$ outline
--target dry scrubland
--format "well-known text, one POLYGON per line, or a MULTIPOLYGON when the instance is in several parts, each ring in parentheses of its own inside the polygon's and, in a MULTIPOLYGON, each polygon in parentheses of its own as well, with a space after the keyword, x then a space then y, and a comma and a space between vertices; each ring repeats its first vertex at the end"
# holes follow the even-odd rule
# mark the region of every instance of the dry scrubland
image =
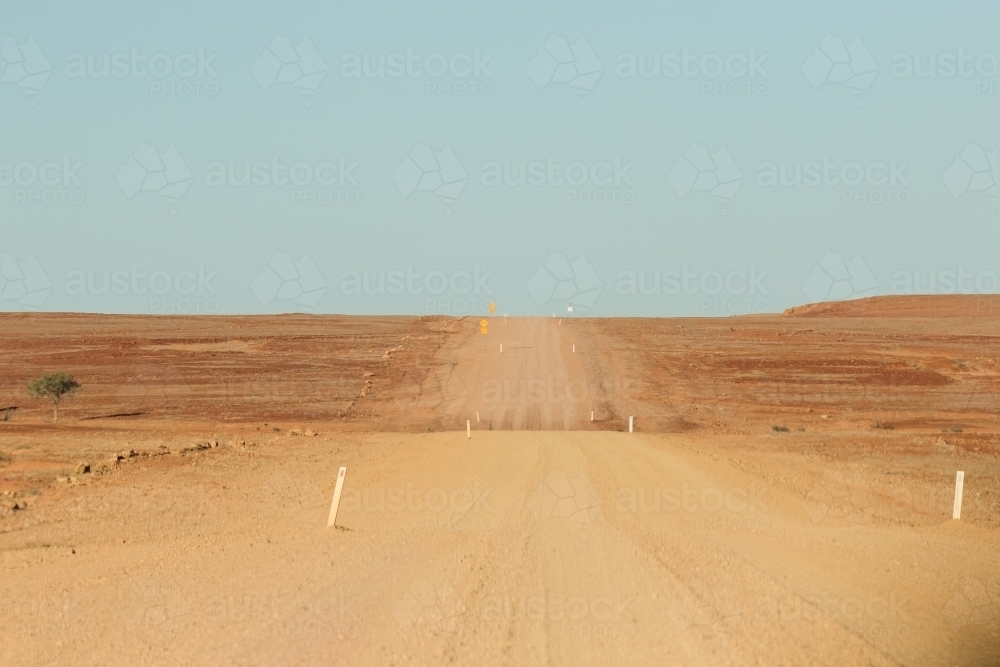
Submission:
POLYGON ((1000 665, 1000 301, 975 297, 897 297, 801 307, 779 316, 714 319, 492 319, 484 337, 473 319, 303 316, 190 318, 41 314, 0 314, 0 407, 17 407, 0 426, 0 663, 15 665, 441 665, 771 664, 1000 665), (26 398, 26 381, 51 370, 72 372, 85 388, 62 404, 56 425, 48 405, 26 398), (349 467, 338 529, 324 527, 337 469, 349 467), (967 472, 962 522, 950 521, 955 470, 967 472), (636 415, 636 433, 627 433, 627 416, 636 415))

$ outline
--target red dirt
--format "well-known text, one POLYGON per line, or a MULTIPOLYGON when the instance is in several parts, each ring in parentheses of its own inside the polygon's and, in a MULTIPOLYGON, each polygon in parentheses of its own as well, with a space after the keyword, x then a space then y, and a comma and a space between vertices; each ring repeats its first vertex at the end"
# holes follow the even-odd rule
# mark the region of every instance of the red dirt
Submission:
POLYGON ((784 311, 783 316, 863 317, 956 318, 1000 318, 1000 297, 993 295, 907 295, 903 296, 878 296, 852 300, 816 303, 791 308, 784 311))
POLYGON ((487 336, 472 319, 383 317, 136 317, 56 314, 0 315, 0 406, 19 406, 0 427, 0 569, 13 575, 0 580, 0 661, 4 664, 342 664, 798 664, 811 661, 880 665, 1000 664, 1000 537, 1000 336, 990 311, 968 297, 902 297, 809 306, 778 316, 713 319, 491 319, 487 336), (55 425, 48 405, 25 396, 28 379, 56 370, 74 373, 84 389, 64 402, 55 425), (581 623, 567 623, 561 605, 531 619, 516 611, 518 603, 572 599, 597 604, 581 623), (348 500, 337 530, 324 528, 335 471, 348 465, 348 500), (436 504, 492 488, 483 514, 436 504), (950 521, 955 470, 966 471, 966 499, 961 522, 950 521), (705 502, 672 510, 649 503, 691 489, 705 502), (751 494, 766 491, 761 504, 711 509, 707 501, 751 494), (855 619, 810 605, 831 599, 867 608, 855 619), (608 626, 602 604, 629 599, 627 613, 608 626), (881 614, 896 601, 900 614, 881 614), (406 503, 391 510, 393 493, 406 503), (621 500, 640 497, 637 510, 621 500))

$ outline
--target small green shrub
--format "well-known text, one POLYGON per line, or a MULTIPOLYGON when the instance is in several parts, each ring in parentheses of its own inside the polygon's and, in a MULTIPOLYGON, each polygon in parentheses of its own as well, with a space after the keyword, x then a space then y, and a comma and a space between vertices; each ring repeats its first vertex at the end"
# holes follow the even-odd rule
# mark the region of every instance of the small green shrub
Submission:
POLYGON ((30 395, 34 398, 41 398, 49 400, 53 404, 54 414, 54 423, 58 418, 58 405, 62 398, 73 394, 83 386, 67 373, 55 373, 38 377, 29 382, 28 387, 30 395))

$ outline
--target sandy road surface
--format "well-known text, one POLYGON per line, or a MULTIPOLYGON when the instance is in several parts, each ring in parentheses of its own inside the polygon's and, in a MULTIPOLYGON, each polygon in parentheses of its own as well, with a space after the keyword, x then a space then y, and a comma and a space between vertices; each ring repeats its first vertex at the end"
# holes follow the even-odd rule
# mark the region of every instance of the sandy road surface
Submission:
POLYGON ((48 423, 44 406, 26 405, 0 427, 0 665, 773 665, 1000 665, 1000 442, 996 430, 1000 351, 991 318, 854 318, 838 313, 830 317, 771 317, 693 320, 491 320, 486 337, 466 319, 263 318, 201 319, 76 316, 12 317, 0 358, 12 372, 0 380, 0 394, 22 402, 24 379, 59 366, 80 375, 89 389, 72 399, 58 425, 48 423), (340 464, 349 468, 339 530, 324 526, 334 478, 340 464), (966 500, 961 523, 949 520, 955 470, 966 471, 966 500), (640 432, 619 432, 634 412, 640 432), (92 473, 73 473, 80 460, 92 462, 92 473), (463 429, 480 412, 471 442, 463 429))
MULTIPOLYGON (((997 614, 1000 546, 995 530, 948 522, 948 496, 896 518, 838 512, 845 499, 796 490, 805 472, 800 461, 771 455, 748 467, 745 449, 719 456, 720 443, 690 435, 525 431, 423 434, 383 434, 298 438, 252 449, 225 446, 180 457, 156 457, 127 466, 94 482, 48 496, 7 524, 0 539, 2 662, 12 665, 444 665, 741 665, 752 664, 999 665, 997 614), (324 527, 336 466, 349 468, 338 530, 324 527)), ((952 461, 934 463, 946 487, 952 461)))
POLYGON ((466 420, 471 420, 473 428, 489 430, 575 430, 590 424, 590 410, 596 410, 595 418, 600 425, 603 416, 594 388, 589 386, 586 372, 574 348, 575 340, 568 326, 562 326, 560 320, 544 318, 508 318, 492 317, 488 320, 488 334, 481 334, 476 323, 471 321, 447 344, 440 349, 435 359, 438 365, 437 372, 426 376, 411 392, 412 401, 401 403, 400 408, 408 416, 421 406, 434 406, 443 428, 450 430, 466 428, 466 420))

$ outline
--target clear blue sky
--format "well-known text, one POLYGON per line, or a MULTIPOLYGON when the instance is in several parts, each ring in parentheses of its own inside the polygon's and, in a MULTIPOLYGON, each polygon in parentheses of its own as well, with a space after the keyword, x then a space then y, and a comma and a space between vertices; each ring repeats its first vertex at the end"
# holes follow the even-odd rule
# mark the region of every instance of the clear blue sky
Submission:
POLYGON ((778 310, 811 300, 904 292, 998 292, 1000 220, 996 188, 1000 101, 1000 6, 996 3, 782 3, 536 3, 183 3, 116 3, 97 9, 65 3, 8 3, 0 13, 4 73, 0 85, 0 308, 138 313, 163 312, 480 313, 490 300, 510 314, 566 313, 601 315, 723 315, 778 310))

